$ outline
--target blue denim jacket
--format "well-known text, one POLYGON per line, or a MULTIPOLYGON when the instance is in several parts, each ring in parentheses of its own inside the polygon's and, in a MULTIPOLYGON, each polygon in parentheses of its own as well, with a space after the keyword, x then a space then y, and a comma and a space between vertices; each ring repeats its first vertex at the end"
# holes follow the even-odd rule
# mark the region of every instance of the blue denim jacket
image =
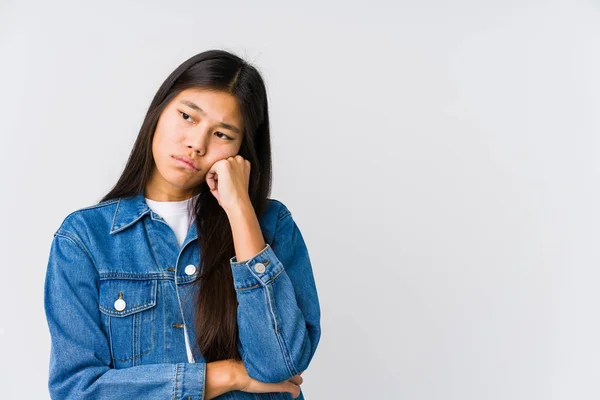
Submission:
MULTIPOLYGON (((183 245, 179 247, 175 234, 162 218, 149 208, 142 192, 135 197, 110 200, 69 213, 55 233, 51 246, 45 282, 44 305, 51 338, 51 347, 48 385, 52 399, 205 399, 206 362, 195 343, 194 325, 196 280, 199 257, 196 225, 192 224, 183 245), (186 327, 195 363, 188 363, 184 334, 186 327)), ((301 233, 286 206, 278 200, 269 199, 269 205, 259 221, 267 247, 247 261, 239 263, 235 256, 230 261, 238 303, 239 350, 249 376, 263 382, 274 383, 286 380, 308 368, 320 338, 320 308, 309 255, 301 233)), ((288 393, 255 394, 231 390, 218 399, 292 399, 288 393)))

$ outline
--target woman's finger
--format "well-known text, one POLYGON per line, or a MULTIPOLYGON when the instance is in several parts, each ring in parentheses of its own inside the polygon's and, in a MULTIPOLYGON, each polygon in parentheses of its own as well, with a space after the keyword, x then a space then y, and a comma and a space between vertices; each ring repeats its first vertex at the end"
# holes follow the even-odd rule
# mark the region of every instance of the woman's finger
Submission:
POLYGON ((274 384, 280 386, 280 392, 286 392, 290 393, 293 398, 297 398, 299 396, 300 392, 300 388, 298 385, 294 384, 289 381, 288 381, 277 384, 274 384))
POLYGON ((288 380, 280 383, 265 383, 251 379, 251 385, 241 390, 252 393, 282 392, 286 392, 290 393, 293 398, 297 398, 300 393, 300 387, 293 383, 288 380))
POLYGON ((299 375, 297 375, 289 379, 289 381, 297 385, 301 385, 303 382, 303 378, 299 375))

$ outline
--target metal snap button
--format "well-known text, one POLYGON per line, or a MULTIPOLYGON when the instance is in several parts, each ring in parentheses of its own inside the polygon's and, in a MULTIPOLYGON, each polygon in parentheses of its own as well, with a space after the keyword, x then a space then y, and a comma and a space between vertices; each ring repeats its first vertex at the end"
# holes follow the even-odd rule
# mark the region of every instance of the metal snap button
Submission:
POLYGON ((186 266, 185 270, 184 270, 187 275, 193 275, 196 271, 196 266, 192 264, 186 266))
POLYGON ((255 263, 254 269, 257 273, 261 273, 261 274, 265 272, 266 268, 264 264, 262 263, 257 263, 256 265, 255 263))
POLYGON ((119 294, 119 298, 115 301, 114 306, 114 308, 118 311, 123 311, 126 307, 126 303, 123 299, 123 296, 121 291, 119 294))

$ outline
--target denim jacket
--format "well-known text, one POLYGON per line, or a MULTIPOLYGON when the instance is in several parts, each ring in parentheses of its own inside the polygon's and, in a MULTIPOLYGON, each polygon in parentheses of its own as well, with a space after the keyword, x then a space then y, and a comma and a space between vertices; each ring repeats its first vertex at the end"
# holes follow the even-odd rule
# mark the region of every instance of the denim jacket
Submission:
MULTIPOLYGON (((177 243, 175 234, 162 218, 147 206, 143 191, 135 197, 110 200, 75 211, 67 216, 54 234, 51 246, 44 287, 44 304, 51 340, 48 388, 53 399, 205 399, 206 362, 195 342, 194 323, 199 254, 196 225, 192 224, 181 247, 177 243), (195 363, 188 363, 184 334, 186 328, 195 363)), ((239 333, 238 348, 250 378, 269 383, 282 382, 305 370, 313 357, 320 338, 320 307, 308 252, 301 233, 286 206, 278 200, 269 199, 268 208, 258 220, 267 246, 249 260, 240 262, 233 256, 230 261, 238 304, 237 316, 239 333)), ((217 398, 222 399, 292 399, 288 393, 268 393, 256 394, 231 390, 217 398)))

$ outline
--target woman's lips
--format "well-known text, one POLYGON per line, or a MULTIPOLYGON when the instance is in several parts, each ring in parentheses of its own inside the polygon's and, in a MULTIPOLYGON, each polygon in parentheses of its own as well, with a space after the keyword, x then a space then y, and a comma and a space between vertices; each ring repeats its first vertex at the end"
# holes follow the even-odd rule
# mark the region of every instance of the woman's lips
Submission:
POLYGON ((177 164, 185 168, 190 171, 195 172, 200 171, 194 166, 193 162, 188 161, 184 158, 175 156, 173 156, 174 159, 177 164))

